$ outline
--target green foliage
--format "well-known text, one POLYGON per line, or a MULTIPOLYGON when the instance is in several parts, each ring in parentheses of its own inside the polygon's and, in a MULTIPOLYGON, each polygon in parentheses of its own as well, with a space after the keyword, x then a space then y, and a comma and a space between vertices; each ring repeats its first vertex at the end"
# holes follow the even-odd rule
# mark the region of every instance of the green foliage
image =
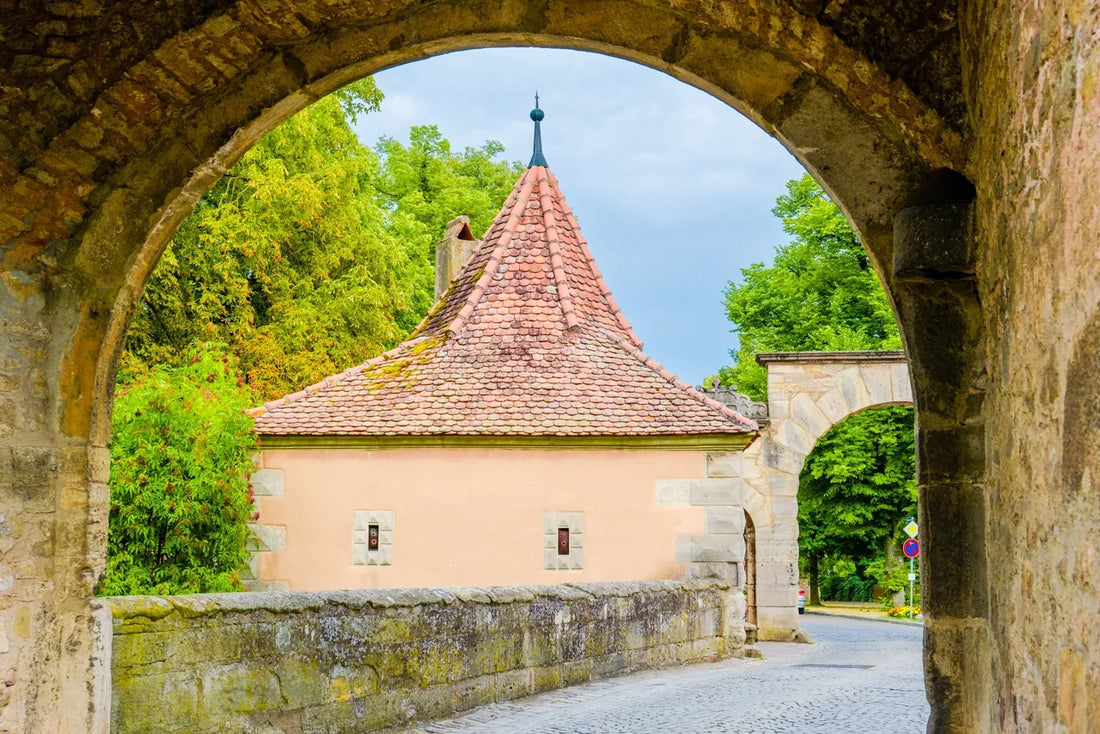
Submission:
MULTIPOLYGON (((820 439, 807 459, 801 474, 798 494, 800 535, 799 547, 802 564, 811 569, 820 566, 814 559, 829 557, 847 557, 866 567, 862 578, 893 592, 896 573, 906 574, 899 564, 890 562, 885 552, 888 544, 897 544, 904 534, 901 529, 907 518, 916 514, 917 490, 915 477, 914 418, 912 407, 892 406, 867 411, 850 417, 834 426, 820 439)), ((831 593, 822 585, 821 593, 831 593)))
POLYGON ((493 160, 503 150, 496 142, 455 155, 434 127, 414 127, 408 148, 385 138, 379 146, 382 157, 360 143, 350 125, 356 116, 377 109, 383 95, 367 78, 313 104, 266 135, 202 198, 170 244, 149 282, 133 321, 122 366, 122 380, 155 364, 177 362, 190 345, 203 340, 223 341, 238 359, 243 376, 262 401, 287 394, 361 362, 397 344, 418 322, 432 304, 434 243, 442 236, 445 223, 458 214, 470 214, 477 233, 486 228, 519 172, 515 165, 493 160))
POLYGON ((253 510, 248 478, 252 469, 251 456, 256 447, 251 418, 243 413, 254 399, 247 389, 240 386, 229 357, 203 345, 189 350, 185 366, 158 366, 121 387, 116 398, 111 443, 111 503, 109 521, 107 574, 98 591, 106 595, 191 593, 240 590, 239 572, 247 565, 248 522, 253 510))
MULTIPOLYGON (((521 163, 494 160, 504 151, 500 142, 489 141, 479 148, 468 147, 458 156, 452 152, 450 144, 434 125, 412 127, 408 147, 390 138, 381 139, 376 148, 384 163, 377 184, 379 202, 386 211, 389 232, 420 256, 419 283, 413 306, 418 318, 431 306, 434 293, 434 245, 441 237, 448 221, 460 214, 469 215, 471 230, 479 237, 486 231, 523 170, 521 163)), ((415 321, 407 324, 409 330, 415 325, 415 321)))
POLYGON ((822 577, 820 590, 821 598, 825 600, 852 602, 872 602, 875 583, 873 579, 865 579, 858 575, 843 576, 830 574, 822 577))
POLYGON ((908 590, 909 586, 908 576, 909 568, 907 563, 894 558, 888 558, 884 555, 880 555, 867 564, 866 574, 875 580, 875 583, 890 595, 895 592, 908 590))
POLYGON ((369 79, 313 104, 266 135, 201 199, 173 239, 147 285, 129 335, 124 371, 175 360, 192 344, 208 339, 224 342, 239 359, 241 371, 262 399, 279 396, 346 368, 394 344, 404 335, 395 318, 411 308, 415 279, 406 278, 411 253, 385 230, 383 211, 374 203, 370 179, 379 175, 379 160, 357 140, 345 117, 346 111, 357 113, 377 108, 381 95, 369 79))
POLYGON ((917 492, 915 473, 913 410, 906 406, 892 406, 863 412, 838 423, 822 436, 807 459, 801 474, 798 494, 801 549, 810 554, 837 553, 857 558, 878 555, 887 542, 897 537, 906 518, 916 514, 917 492))
POLYGON ((724 295, 727 314, 739 336, 739 349, 733 353, 734 365, 720 369, 719 376, 723 384, 733 385, 756 400, 766 400, 766 371, 754 361, 758 352, 778 351, 898 349, 901 345, 893 312, 867 256, 845 217, 808 173, 800 179, 789 181, 786 194, 779 197, 773 213, 782 220, 784 231, 793 237, 790 243, 779 248, 771 267, 760 262, 742 270, 742 284, 730 282, 724 295))

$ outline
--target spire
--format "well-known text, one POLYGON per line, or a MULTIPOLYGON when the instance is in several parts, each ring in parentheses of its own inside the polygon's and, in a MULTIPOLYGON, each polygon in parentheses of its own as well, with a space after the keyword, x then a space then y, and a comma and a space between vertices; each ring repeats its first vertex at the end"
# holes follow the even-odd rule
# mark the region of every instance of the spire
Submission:
POLYGON ((536 91, 535 98, 535 108, 530 112, 530 117, 534 122, 534 137, 533 154, 528 167, 540 166, 548 167, 548 164, 543 154, 542 147, 540 124, 545 115, 538 105, 538 95, 536 91))

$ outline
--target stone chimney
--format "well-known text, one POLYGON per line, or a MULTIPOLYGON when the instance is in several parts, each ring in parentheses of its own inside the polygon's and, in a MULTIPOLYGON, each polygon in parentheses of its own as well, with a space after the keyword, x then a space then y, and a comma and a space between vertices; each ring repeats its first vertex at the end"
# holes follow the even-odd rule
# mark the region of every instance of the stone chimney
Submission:
POLYGON ((445 237, 436 244, 435 265, 435 297, 437 301, 447 289, 452 280, 458 275, 465 263, 471 256, 478 242, 473 236, 469 224, 469 217, 462 215, 452 220, 447 224, 445 237))

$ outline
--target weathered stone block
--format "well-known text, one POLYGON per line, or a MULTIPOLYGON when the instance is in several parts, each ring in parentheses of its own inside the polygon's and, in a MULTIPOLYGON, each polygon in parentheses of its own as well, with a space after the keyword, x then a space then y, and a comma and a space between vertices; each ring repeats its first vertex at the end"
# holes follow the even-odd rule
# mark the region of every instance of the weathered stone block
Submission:
POLYGON ((255 536, 257 543, 257 550, 262 551, 284 551, 286 547, 286 526, 279 526, 256 524, 250 524, 249 526, 255 536))
POLYGON ((981 485, 965 484, 935 484, 922 486, 920 516, 922 551, 921 567, 925 607, 936 615, 962 618, 983 617, 988 613, 987 557, 978 551, 984 544, 986 528, 986 499, 981 485), (951 525, 939 525, 926 521, 930 517, 951 517, 951 525))
POLYGON ((260 469, 252 474, 250 481, 252 489, 255 495, 260 496, 279 496, 283 495, 284 485, 283 469, 260 469))
POLYGON ((890 369, 893 400, 896 402, 912 402, 913 398, 908 366, 904 364, 891 365, 890 369))
POLYGON ((818 398, 815 402, 817 406, 826 417, 834 424, 839 422, 852 413, 853 409, 848 403, 842 390, 838 387, 827 391, 818 398))
POLYGON ((756 583, 756 600, 758 607, 790 607, 791 611, 795 611, 797 592, 797 586, 793 584, 756 583))
POLYGON ((283 701, 279 678, 267 666, 259 667, 232 665, 211 670, 202 676, 202 706, 207 720, 215 721, 226 714, 251 714, 281 706, 283 701))
POLYGON ((706 478, 738 478, 743 475, 744 463, 744 452, 708 452, 706 456, 706 478))
POLYGON ((810 395, 802 393, 794 396, 791 402, 791 409, 792 415, 791 420, 804 429, 809 436, 814 437, 820 436, 828 430, 834 422, 821 410, 810 395))
POLYGON ((767 487, 769 494, 775 497, 780 497, 787 498, 796 496, 799 488, 799 479, 798 475, 775 469, 768 474, 768 482, 767 487))
POLYGON ((692 537, 692 543, 691 562, 738 562, 744 560, 745 544, 743 536, 737 535, 704 535, 692 537))
POLYGON ((838 379, 841 390, 849 406, 867 406, 872 403, 858 367, 848 367, 840 372, 838 379))
POLYGON ((743 497, 743 482, 739 479, 729 478, 731 479, 707 479, 693 480, 691 486, 691 504, 704 506, 725 505, 723 506, 741 505, 743 497))
POLYGON ((878 405, 893 402, 893 386, 889 369, 876 365, 870 367, 864 366, 860 367, 861 376, 869 395, 869 400, 872 405, 878 405))
POLYGON ((985 471, 985 426, 980 424, 961 426, 945 430, 937 430, 923 425, 918 426, 917 435, 918 469, 920 483, 951 481, 980 481, 985 471))
POLYGON ((801 453, 770 438, 766 438, 763 443, 761 457, 763 466, 797 475, 801 472, 806 454, 801 453))
POLYGON ((797 497, 793 496, 777 497, 772 498, 772 509, 774 518, 796 518, 798 512, 797 497))
POLYGON ((924 203, 900 209, 894 217, 894 252, 893 271, 897 277, 908 280, 935 280, 969 278, 974 276, 975 262, 974 242, 970 234, 971 201, 975 193, 970 184, 969 199, 961 201, 941 201, 924 203))
POLYGON ((706 508, 705 526, 707 534, 743 534, 745 527, 745 517, 744 510, 739 507, 731 507, 715 506, 706 508))

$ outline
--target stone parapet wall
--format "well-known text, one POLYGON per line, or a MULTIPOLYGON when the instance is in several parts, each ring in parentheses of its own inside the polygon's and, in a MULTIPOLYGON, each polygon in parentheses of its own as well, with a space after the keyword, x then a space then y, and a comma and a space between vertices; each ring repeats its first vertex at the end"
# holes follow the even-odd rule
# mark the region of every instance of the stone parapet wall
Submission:
POLYGON ((746 636, 727 583, 703 580, 512 587, 359 590, 320 593, 280 592, 154 597, 119 597, 105 600, 113 615, 112 732, 357 732, 404 726, 492 702, 636 670, 719 658, 740 653, 746 636))

